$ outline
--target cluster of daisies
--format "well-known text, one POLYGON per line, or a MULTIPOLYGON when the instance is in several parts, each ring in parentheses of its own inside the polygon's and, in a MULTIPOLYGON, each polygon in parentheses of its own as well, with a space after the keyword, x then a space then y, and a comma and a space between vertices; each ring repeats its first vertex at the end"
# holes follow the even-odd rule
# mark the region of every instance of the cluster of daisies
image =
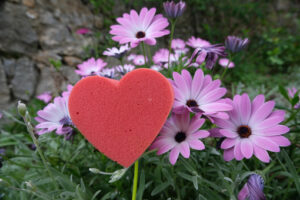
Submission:
MULTIPOLYGON (((205 74, 200 66, 204 66, 208 69, 212 69, 217 62, 226 69, 235 67, 228 54, 234 54, 244 49, 249 42, 247 38, 243 39, 233 36, 226 37, 225 44, 212 44, 208 41, 193 36, 186 41, 178 38, 170 40, 170 48, 163 48, 156 51, 154 55, 147 57, 145 51, 141 54, 132 53, 124 59, 125 54, 140 45, 144 50, 146 45, 156 45, 157 38, 169 35, 170 31, 166 29, 169 25, 169 20, 175 28, 176 18, 183 14, 185 7, 185 3, 180 1, 179 3, 169 2, 163 3, 168 19, 161 14, 156 14, 156 8, 142 8, 139 13, 133 10, 116 19, 119 24, 111 26, 110 34, 114 36, 111 38, 123 46, 110 48, 103 52, 103 55, 110 56, 120 60, 120 66, 107 67, 107 63, 100 58, 91 58, 77 66, 76 73, 83 78, 90 76, 101 76, 114 79, 119 79, 124 75, 138 67, 147 67, 158 71, 165 70, 171 70, 178 65, 182 65, 183 69, 173 73, 170 81, 173 87, 175 99, 172 111, 150 149, 157 149, 157 154, 160 155, 169 152, 169 160, 171 164, 175 164, 180 154, 185 158, 190 158, 190 149, 199 150, 206 149, 202 139, 209 137, 221 138, 221 147, 224 151, 224 157, 225 161, 248 159, 254 156, 263 162, 270 162, 270 157, 267 151, 279 152, 281 147, 290 145, 290 141, 282 135, 289 131, 288 127, 280 124, 284 119, 284 111, 274 109, 275 101, 267 101, 263 95, 256 96, 252 101, 247 94, 236 95, 231 99, 225 97, 227 90, 221 86, 221 80, 213 80, 211 75, 205 74), (209 126, 214 128, 204 130, 202 127, 206 121, 209 126), (194 74, 189 73, 190 66, 197 68, 194 74), (190 55, 188 54, 192 48, 190 55)), ((68 98, 72 88, 70 84, 67 91, 54 99, 53 103, 49 103, 52 99, 51 94, 47 92, 38 96, 39 99, 49 104, 42 110, 37 113, 36 121, 40 123, 36 127, 38 134, 56 131, 57 134, 70 135, 75 131, 68 110, 68 98)), ((297 91, 291 90, 289 95, 293 96, 297 91)))

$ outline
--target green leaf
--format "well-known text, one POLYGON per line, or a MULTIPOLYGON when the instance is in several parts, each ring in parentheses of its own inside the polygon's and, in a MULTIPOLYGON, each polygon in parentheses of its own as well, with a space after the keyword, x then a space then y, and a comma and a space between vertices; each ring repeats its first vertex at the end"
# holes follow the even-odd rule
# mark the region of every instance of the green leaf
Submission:
POLYGON ((164 182, 166 183, 163 183, 155 187, 151 193, 151 196, 156 196, 154 195, 158 194, 167 188, 170 184, 168 182, 164 182))
POLYGON ((292 98, 291 103, 293 107, 299 102, 299 96, 297 94, 292 98))
POLYGON ((137 195, 137 199, 140 200, 142 200, 142 198, 145 188, 145 172, 143 169, 141 172, 139 183, 137 195))
POLYGON ((290 101, 290 99, 286 90, 283 86, 279 85, 278 90, 279 88, 279 92, 283 95, 283 97, 289 101, 290 101))

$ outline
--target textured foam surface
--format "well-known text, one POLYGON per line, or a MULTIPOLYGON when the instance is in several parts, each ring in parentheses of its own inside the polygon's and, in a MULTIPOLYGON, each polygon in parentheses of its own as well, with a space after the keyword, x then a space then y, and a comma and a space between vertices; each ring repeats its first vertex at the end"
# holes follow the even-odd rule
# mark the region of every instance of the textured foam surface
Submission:
POLYGON ((89 142, 101 152, 111 159, 117 162, 123 166, 128 167, 137 160, 150 145, 158 134, 166 119, 171 109, 174 99, 172 86, 164 76, 154 70, 148 69, 138 69, 132 71, 124 76, 119 83, 118 81, 98 76, 90 76, 79 81, 73 88, 69 98, 69 110, 72 121, 89 142))

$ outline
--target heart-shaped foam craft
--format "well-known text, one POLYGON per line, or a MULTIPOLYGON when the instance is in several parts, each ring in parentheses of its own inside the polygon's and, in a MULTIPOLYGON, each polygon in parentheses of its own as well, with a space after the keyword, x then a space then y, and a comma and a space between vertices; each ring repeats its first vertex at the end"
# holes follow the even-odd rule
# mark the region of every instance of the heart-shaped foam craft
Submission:
POLYGON ((90 143, 101 152, 111 159, 117 162, 123 166, 128 167, 137 160, 150 145, 158 134, 168 116, 172 106, 174 97, 172 86, 166 78, 158 72, 150 69, 137 69, 128 73, 119 81, 98 76, 90 76, 79 81, 74 87, 71 92, 68 105, 70 114, 72 121, 75 125, 90 143))

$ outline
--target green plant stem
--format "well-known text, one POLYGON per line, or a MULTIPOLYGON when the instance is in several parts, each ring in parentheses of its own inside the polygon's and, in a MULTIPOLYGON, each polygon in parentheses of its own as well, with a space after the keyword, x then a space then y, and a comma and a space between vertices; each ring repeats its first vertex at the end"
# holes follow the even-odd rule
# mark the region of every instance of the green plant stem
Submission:
POLYGON ((170 60, 171 50, 171 46, 173 38, 175 28, 176 20, 176 18, 173 22, 173 20, 169 20, 171 21, 171 32, 169 44, 169 48, 168 63, 168 69, 170 69, 170 60))
MULTIPOLYGON (((35 136, 32 128, 30 126, 32 125, 26 125, 27 127, 27 129, 33 141, 33 143, 34 143, 39 154, 44 165, 44 166, 48 172, 49 175, 53 181, 56 189, 58 189, 58 186, 53 176, 52 172, 51 172, 44 156, 41 150, 38 142, 35 136)), ((24 121, 27 123, 29 123, 31 122, 27 122, 25 118, 24 117, 24 121)))
POLYGON ((132 196, 132 200, 136 200, 137 189, 138 179, 138 160, 137 160, 134 165, 134 178, 133 187, 132 196))
POLYGON ((232 59, 230 53, 229 55, 229 59, 227 64, 220 78, 220 80, 222 80, 226 73, 228 69, 228 67, 232 59))
POLYGON ((149 45, 145 48, 147 48, 148 56, 149 61, 150 65, 153 65, 153 61, 151 51, 149 45))
POLYGON ((145 63, 146 65, 147 61, 146 56, 145 45, 143 41, 142 44, 142 49, 144 57, 145 63))

